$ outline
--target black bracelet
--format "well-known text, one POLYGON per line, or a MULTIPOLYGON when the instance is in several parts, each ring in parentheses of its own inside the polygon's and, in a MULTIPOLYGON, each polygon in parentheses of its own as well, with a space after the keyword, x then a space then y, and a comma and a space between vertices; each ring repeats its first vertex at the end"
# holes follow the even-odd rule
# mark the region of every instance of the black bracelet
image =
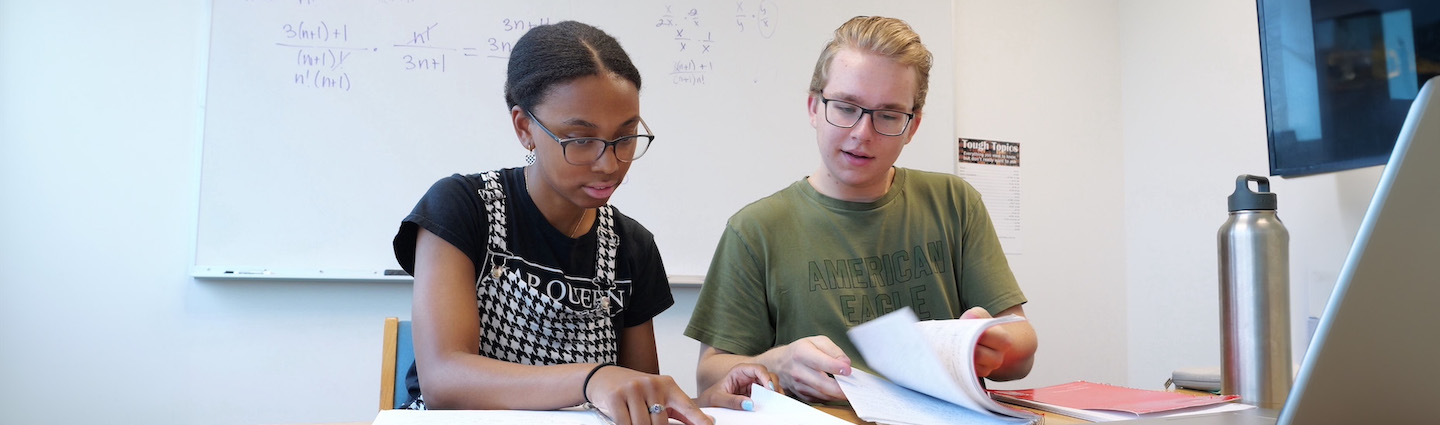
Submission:
POLYGON ((588 396, 588 384, 593 376, 602 368, 608 366, 615 366, 615 364, 610 362, 601 363, 592 369, 587 375, 582 386, 582 396, 586 403, 590 403, 588 396))

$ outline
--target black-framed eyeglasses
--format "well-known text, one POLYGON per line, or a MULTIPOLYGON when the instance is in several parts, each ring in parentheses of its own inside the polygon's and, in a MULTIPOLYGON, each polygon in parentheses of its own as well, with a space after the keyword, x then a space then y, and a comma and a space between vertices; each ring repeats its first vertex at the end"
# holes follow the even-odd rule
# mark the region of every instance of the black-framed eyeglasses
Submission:
POLYGON ((646 133, 620 137, 612 140, 594 137, 582 137, 561 139, 536 118, 527 108, 525 113, 548 135, 562 146, 563 156, 568 164, 580 166, 592 164, 600 159, 608 146, 620 162, 631 162, 641 157, 648 149, 655 137, 642 118, 638 120, 646 133))
POLYGON ((835 126, 843 128, 853 128, 865 114, 869 114, 871 118, 871 126, 877 133, 888 136, 898 136, 902 134, 908 129, 908 125, 914 117, 914 113, 885 109, 868 109, 849 102, 825 98, 822 93, 820 97, 824 105, 826 121, 835 126))

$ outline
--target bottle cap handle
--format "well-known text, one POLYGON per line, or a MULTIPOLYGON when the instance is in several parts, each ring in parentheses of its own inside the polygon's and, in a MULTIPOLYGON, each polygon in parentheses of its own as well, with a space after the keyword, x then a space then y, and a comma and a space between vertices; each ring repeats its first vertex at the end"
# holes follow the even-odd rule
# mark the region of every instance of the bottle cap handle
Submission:
POLYGON ((1270 192, 1269 178, 1262 176, 1243 174, 1236 178, 1236 189, 1228 198, 1228 206, 1230 212, 1245 210, 1276 210, 1277 204, 1276 194, 1270 192), (1252 180, 1257 183, 1260 192, 1252 191, 1249 184, 1252 180))

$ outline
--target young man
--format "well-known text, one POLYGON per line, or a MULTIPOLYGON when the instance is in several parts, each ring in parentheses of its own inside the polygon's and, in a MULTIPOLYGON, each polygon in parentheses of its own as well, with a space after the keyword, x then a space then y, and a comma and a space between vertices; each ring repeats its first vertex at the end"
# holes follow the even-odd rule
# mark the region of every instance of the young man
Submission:
MULTIPOLYGON (((851 366, 866 368, 845 332, 851 327, 907 305, 922 319, 976 318, 1012 314, 1023 316, 1024 297, 1014 278, 978 192, 957 176, 893 167, 896 159, 920 126, 932 57, 908 24, 893 18, 855 17, 838 28, 817 62, 807 103, 822 161, 815 173, 738 211, 727 223, 685 334, 703 343, 696 377, 701 388, 720 380, 737 363, 761 363, 778 375, 786 391, 810 402, 845 399, 832 374, 849 375, 851 366)), ((994 327, 983 335, 974 360, 980 376, 996 380, 1015 380, 1029 374, 1037 339, 1028 321, 994 327)))

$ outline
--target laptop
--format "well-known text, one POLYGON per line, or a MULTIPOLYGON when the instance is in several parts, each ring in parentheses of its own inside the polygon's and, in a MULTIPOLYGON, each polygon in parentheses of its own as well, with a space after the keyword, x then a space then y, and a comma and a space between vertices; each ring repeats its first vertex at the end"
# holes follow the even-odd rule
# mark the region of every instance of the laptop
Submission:
POLYGON ((1259 409, 1200 416, 1139 420, 1135 424, 1280 424, 1284 425, 1396 423, 1415 424, 1440 422, 1440 102, 1436 99, 1440 76, 1427 81, 1413 103, 1320 322, 1313 341, 1283 408, 1279 411, 1259 409))

